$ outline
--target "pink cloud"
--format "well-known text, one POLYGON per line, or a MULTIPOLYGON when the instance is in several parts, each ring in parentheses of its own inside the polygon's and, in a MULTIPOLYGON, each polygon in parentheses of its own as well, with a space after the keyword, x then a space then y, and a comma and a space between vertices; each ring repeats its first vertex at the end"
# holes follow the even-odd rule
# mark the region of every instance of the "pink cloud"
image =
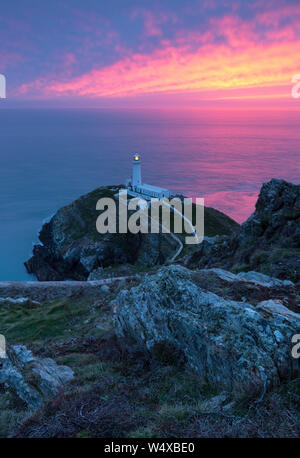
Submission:
MULTIPOLYGON (((74 79, 67 72, 62 79, 50 77, 41 85, 41 79, 21 87, 21 93, 25 94, 34 89, 49 97, 69 96, 102 97, 124 97, 151 94, 167 93, 171 94, 192 93, 206 94, 219 92, 220 97, 230 97, 230 91, 235 91, 234 97, 243 97, 243 90, 257 88, 266 88, 265 97, 283 96, 290 97, 287 87, 290 83, 291 76, 299 71, 300 57, 298 58, 300 46, 300 38, 295 38, 288 30, 273 30, 272 41, 261 42, 261 38, 256 31, 256 22, 243 21, 235 16, 229 15, 219 19, 211 19, 209 31, 188 33, 185 37, 180 30, 174 41, 162 40, 159 47, 150 54, 128 52, 126 56, 111 65, 94 69, 74 79), (227 42, 216 40, 218 36, 226 37, 227 42)), ((144 20, 146 33, 152 35, 161 35, 157 25, 162 24, 166 19, 163 15, 155 17, 143 9, 134 12, 132 17, 142 13, 144 20)), ((71 54, 66 60, 72 68, 75 57, 71 54)), ((287 10, 286 14, 300 12, 300 8, 287 10)), ((260 21, 268 21, 267 16, 262 15, 260 21)))
POLYGON ((145 29, 145 35, 148 36, 161 36, 162 34, 162 32, 157 23, 155 16, 150 12, 146 12, 144 13, 145 19, 144 23, 145 29))
POLYGON ((178 21, 177 16, 173 13, 155 12, 148 10, 144 8, 137 8, 132 11, 130 16, 132 20, 141 17, 144 24, 144 28, 143 33, 145 37, 162 36, 163 34, 162 28, 164 24, 170 22, 174 24, 178 21))
POLYGON ((258 23, 262 24, 268 27, 279 27, 281 21, 288 19, 292 20, 293 26, 296 26, 300 16, 300 5, 291 5, 279 8, 274 8, 274 4, 270 3, 267 10, 258 14, 255 19, 258 23))
POLYGON ((77 59, 76 56, 72 53, 67 53, 63 55, 62 59, 64 72, 66 76, 71 76, 73 71, 74 65, 78 64, 77 63, 77 59))

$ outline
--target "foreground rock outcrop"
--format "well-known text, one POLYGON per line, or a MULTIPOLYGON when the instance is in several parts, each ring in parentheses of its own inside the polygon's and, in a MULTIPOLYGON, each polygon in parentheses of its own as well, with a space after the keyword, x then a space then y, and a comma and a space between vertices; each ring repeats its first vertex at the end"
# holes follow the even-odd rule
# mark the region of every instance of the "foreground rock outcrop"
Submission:
POLYGON ((240 271, 255 270, 278 278, 291 280, 297 283, 300 282, 300 186, 281 180, 273 179, 269 182, 264 184, 260 192, 255 211, 242 226, 239 234, 229 237, 219 237, 213 244, 205 241, 197 251, 183 261, 184 265, 194 268, 213 267, 219 267, 240 271))
POLYGON ((56 395, 63 386, 74 377, 73 371, 69 367, 65 366, 57 365, 53 359, 49 358, 42 358, 36 357, 24 346, 10 346, 7 350, 7 357, 0 362, 0 383, 4 384, 26 403, 30 409, 35 410, 39 408, 44 403, 56 395))
POLYGON ((233 397, 248 396, 257 396, 278 385, 284 380, 289 380, 299 376, 299 364, 291 355, 291 337, 300 332, 300 315, 290 311, 278 300, 273 308, 271 301, 259 303, 255 306, 251 303, 234 301, 205 290, 197 285, 197 273, 180 266, 162 267, 155 275, 145 277, 140 285, 130 290, 121 290, 113 305, 118 336, 137 344, 147 352, 160 355, 168 349, 178 361, 182 361, 199 374, 199 379, 216 389, 230 392, 233 397))

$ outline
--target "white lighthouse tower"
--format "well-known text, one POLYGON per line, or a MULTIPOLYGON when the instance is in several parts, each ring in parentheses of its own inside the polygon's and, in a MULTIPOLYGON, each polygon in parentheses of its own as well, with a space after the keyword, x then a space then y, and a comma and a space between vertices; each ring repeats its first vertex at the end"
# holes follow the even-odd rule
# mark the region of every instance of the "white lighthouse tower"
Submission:
POLYGON ((131 179, 126 180, 127 191, 129 195, 137 197, 141 197, 147 200, 151 200, 151 198, 160 198, 165 197, 169 198, 171 196, 171 192, 169 190, 155 186, 142 183, 141 176, 141 157, 139 153, 134 153, 133 158, 133 164, 132 175, 131 179))
POLYGON ((133 163, 132 178, 132 182, 131 182, 133 187, 138 186, 139 186, 142 184, 141 177, 141 162, 140 155, 136 153, 135 153, 133 157, 133 163))

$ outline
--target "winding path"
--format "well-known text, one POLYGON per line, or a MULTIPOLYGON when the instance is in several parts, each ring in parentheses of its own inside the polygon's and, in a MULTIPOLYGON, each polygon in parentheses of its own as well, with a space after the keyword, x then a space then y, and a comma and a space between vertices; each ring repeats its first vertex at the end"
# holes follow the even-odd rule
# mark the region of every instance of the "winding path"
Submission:
MULTIPOLYGON (((187 223, 191 229, 191 235, 192 233, 195 237, 197 241, 197 243, 199 243, 199 239, 195 229, 191 221, 187 218, 180 212, 174 207, 167 203, 168 202, 163 201, 163 203, 184 219, 187 223)), ((183 244, 179 238, 174 233, 170 232, 169 233, 173 239, 177 241, 179 243, 179 247, 177 251, 172 257, 169 261, 169 262, 173 262, 179 255, 181 252, 183 248, 183 244)), ((165 226, 160 225, 163 227, 165 226)))

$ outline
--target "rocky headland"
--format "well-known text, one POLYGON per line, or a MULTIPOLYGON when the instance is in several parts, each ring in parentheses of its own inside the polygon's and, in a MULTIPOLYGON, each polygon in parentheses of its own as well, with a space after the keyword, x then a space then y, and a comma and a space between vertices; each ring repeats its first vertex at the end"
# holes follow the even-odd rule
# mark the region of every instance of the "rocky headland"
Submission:
MULTIPOLYGON (((33 255, 25 264, 27 271, 36 275, 38 281, 85 280, 94 280, 101 279, 105 273, 103 269, 113 267, 115 271, 119 266, 128 264, 124 271, 135 270, 161 265, 173 257, 178 249, 178 242, 168 234, 161 233, 157 234, 133 234, 129 232, 124 234, 99 234, 96 229, 96 220, 99 213, 96 209, 96 203, 100 198, 109 197, 115 200, 118 214, 118 200, 115 195, 121 187, 112 186, 100 188, 80 198, 69 205, 60 209, 42 228, 39 235, 41 244, 34 246, 33 255)), ((239 225, 224 214, 211 208, 205 208, 205 235, 209 237, 224 234, 229 234, 239 230, 239 225)))

